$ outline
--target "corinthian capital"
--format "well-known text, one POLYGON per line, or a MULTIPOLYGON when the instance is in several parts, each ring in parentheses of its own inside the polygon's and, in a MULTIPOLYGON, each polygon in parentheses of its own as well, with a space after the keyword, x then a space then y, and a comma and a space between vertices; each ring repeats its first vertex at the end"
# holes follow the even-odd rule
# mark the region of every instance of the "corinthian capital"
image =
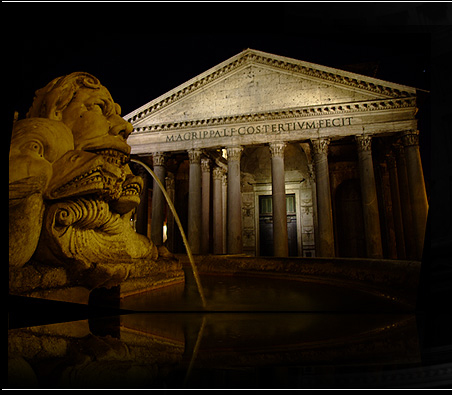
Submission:
POLYGON ((269 145, 272 157, 279 157, 283 158, 284 156, 284 148, 286 147, 287 143, 285 142, 270 142, 269 145))
POLYGON ((239 146, 235 146, 231 147, 227 147, 227 159, 233 161, 239 161, 241 156, 242 150, 243 152, 243 147, 239 146))
POLYGON ((197 149, 189 149, 188 152, 189 160, 190 164, 199 164, 202 151, 203 150, 197 149))
POLYGON ((325 156, 328 152, 328 146, 330 142, 330 138, 321 138, 317 139, 311 140, 314 155, 319 154, 325 154, 325 156))
POLYGON ((166 160, 165 153, 163 152, 155 152, 153 153, 152 154, 153 166, 164 166, 165 164, 165 158, 166 160))
POLYGON ((402 142, 405 147, 414 146, 419 145, 419 131, 415 130, 411 130, 409 131, 403 132, 402 137, 402 142))
POLYGON ((354 137, 357 143, 358 151, 371 151, 371 146, 372 136, 368 135, 358 135, 354 137))
POLYGON ((219 167, 215 167, 213 170, 213 179, 222 180, 224 174, 224 170, 219 167))
POLYGON ((210 159, 201 159, 201 168, 203 172, 210 172, 210 163, 211 163, 210 159))

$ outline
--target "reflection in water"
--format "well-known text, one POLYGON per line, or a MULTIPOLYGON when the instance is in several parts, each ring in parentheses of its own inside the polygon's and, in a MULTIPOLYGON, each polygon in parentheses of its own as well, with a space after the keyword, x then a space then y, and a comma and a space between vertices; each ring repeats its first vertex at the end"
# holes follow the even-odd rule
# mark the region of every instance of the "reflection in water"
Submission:
MULTIPOLYGON (((335 375, 357 371, 378 372, 397 366, 417 366, 419 358, 415 321, 412 315, 394 314, 240 313, 136 313, 102 320, 106 326, 116 325, 118 330, 112 335, 101 336, 91 332, 89 320, 9 330, 9 386, 15 388, 176 388, 185 386, 199 388, 246 387, 297 387, 306 379, 314 387, 324 387, 321 377, 326 373, 335 375), (286 375, 293 376, 290 381, 286 375)), ((341 383, 332 380, 335 386, 341 383)), ((346 387, 355 384, 346 382, 346 387)))
POLYGON ((204 276, 203 281, 209 312, 199 311, 200 302, 190 296, 190 280, 187 286, 175 286, 123 299, 122 307, 137 311, 131 314, 9 330, 9 388, 16 388, 241 388, 284 388, 391 387, 403 384, 403 375, 391 380, 383 379, 384 372, 393 369, 412 369, 419 366, 420 358, 415 317, 392 302, 367 293, 314 283, 258 278, 204 276))
MULTIPOLYGON (((377 295, 354 289, 327 284, 295 280, 286 280, 282 281, 274 278, 261 278, 241 276, 219 276, 205 275, 201 277, 207 304, 206 311, 336 311, 345 311, 376 312, 400 310, 398 311, 407 311, 406 307, 391 300, 383 298, 377 295)), ((125 298, 121 302, 121 308, 139 311, 150 311, 201 310, 201 305, 195 284, 191 283, 187 275, 187 284, 180 284, 125 298)))

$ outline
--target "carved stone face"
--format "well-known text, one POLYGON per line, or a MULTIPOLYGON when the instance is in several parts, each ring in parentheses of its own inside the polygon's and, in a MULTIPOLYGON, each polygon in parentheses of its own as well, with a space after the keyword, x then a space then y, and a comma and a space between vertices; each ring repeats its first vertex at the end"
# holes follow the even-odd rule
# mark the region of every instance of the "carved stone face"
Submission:
POLYGON ((130 146, 125 142, 133 129, 132 125, 120 117, 121 110, 119 105, 114 102, 110 94, 106 88, 102 86, 100 89, 94 89, 82 88, 78 89, 74 97, 63 112, 62 116, 62 120, 72 131, 74 139, 75 149, 89 151, 96 151, 108 149, 112 150, 116 150, 125 155, 130 154, 130 146))
POLYGON ((14 127, 12 137, 10 151, 9 180, 10 184, 29 177, 39 178, 43 180, 43 189, 52 175, 52 163, 58 159, 67 151, 73 149, 73 144, 71 131, 61 122, 39 118, 30 118, 24 120, 18 121, 14 127))
POLYGON ((46 199, 60 199, 68 197, 81 196, 91 194, 98 194, 102 192, 104 188, 104 183, 101 171, 104 161, 103 157, 92 153, 80 150, 70 150, 53 164, 53 176, 44 195, 46 199))
POLYGON ((66 108, 62 112, 62 120, 72 131, 76 150, 92 152, 102 156, 105 160, 102 170, 104 177, 104 184, 107 199, 118 199, 121 194, 121 185, 125 179, 125 165, 128 161, 130 148, 126 141, 133 129, 132 125, 124 120, 120 115, 121 109, 119 105, 114 102, 109 92, 104 86, 97 89, 80 87, 66 108))
POLYGON ((44 211, 43 195, 53 175, 53 165, 66 152, 73 149, 72 133, 62 122, 41 118, 29 118, 15 122, 12 134, 9 161, 9 263, 11 267, 22 267, 32 256, 38 244, 44 211))

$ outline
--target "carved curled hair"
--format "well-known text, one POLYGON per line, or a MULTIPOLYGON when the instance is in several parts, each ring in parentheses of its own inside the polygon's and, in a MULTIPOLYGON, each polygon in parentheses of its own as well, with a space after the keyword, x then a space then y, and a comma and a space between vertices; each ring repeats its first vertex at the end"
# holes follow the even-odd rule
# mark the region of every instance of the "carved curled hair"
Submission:
POLYGON ((102 85, 98 79, 89 73, 83 72, 75 72, 68 75, 56 78, 49 83, 43 88, 36 91, 34 100, 26 116, 27 118, 36 117, 46 118, 56 120, 61 120, 62 113, 69 104, 80 87, 84 87, 92 89, 100 89, 102 85))

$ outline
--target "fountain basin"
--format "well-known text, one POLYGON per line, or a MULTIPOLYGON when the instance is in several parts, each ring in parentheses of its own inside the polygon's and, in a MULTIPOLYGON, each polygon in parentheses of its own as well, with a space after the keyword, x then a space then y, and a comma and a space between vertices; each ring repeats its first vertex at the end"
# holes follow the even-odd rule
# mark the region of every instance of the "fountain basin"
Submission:
POLYGON ((206 309, 202 309, 197 294, 197 288, 186 257, 182 255, 178 257, 183 265, 185 273, 185 283, 126 297, 121 300, 121 307, 137 311, 165 311, 186 310, 229 311, 354 311, 369 312, 382 310, 387 311, 414 311, 416 304, 421 262, 359 259, 323 258, 261 258, 241 256, 196 256, 195 259, 201 278, 207 304, 206 309))
POLYGON ((350 260, 254 258, 239 256, 206 257, 198 256, 197 261, 206 302, 204 310, 189 264, 180 256, 185 272, 185 282, 120 298, 120 307, 127 310, 127 314, 57 324, 9 329, 10 388, 217 388, 383 388, 405 386, 422 367, 414 305, 419 265, 401 262, 350 260), (400 292, 387 292, 398 283, 400 292))

